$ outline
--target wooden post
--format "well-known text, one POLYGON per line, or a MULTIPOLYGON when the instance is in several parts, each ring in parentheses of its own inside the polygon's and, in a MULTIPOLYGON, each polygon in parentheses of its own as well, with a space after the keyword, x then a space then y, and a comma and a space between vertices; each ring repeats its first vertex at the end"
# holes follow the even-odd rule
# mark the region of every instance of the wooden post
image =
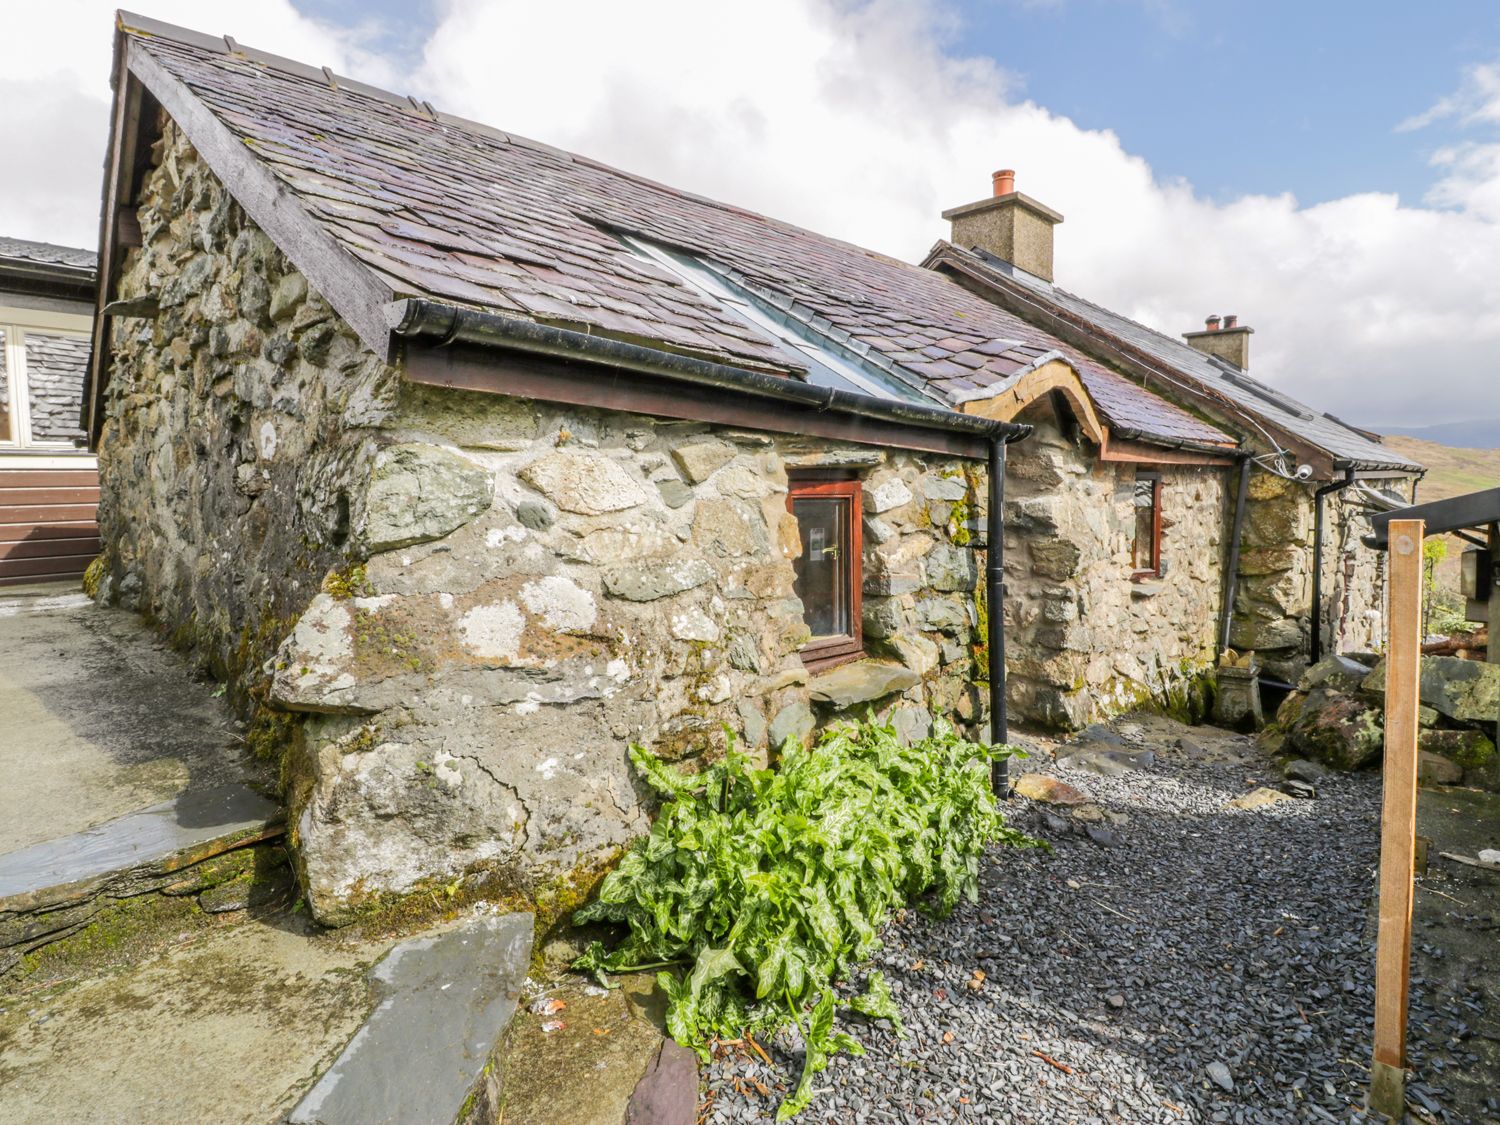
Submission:
POLYGON ((1416 819, 1416 784, 1421 626, 1423 520, 1392 520, 1389 526, 1389 566, 1387 624, 1385 734, 1378 942, 1376 962, 1374 1050, 1369 1107, 1398 1121, 1406 1114, 1404 1092, 1416 819))

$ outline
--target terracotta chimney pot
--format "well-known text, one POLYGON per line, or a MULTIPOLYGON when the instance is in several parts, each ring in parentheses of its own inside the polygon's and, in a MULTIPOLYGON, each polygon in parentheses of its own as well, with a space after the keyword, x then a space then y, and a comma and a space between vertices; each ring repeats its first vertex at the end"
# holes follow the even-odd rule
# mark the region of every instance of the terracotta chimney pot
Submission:
POLYGON ((1205 327, 1207 331, 1213 332, 1220 330, 1221 318, 1217 315, 1211 315, 1205 319, 1205 327))
POLYGON ((1223 329, 1234 329, 1237 325, 1237 315, 1231 314, 1225 314, 1222 325, 1223 329))
POLYGON ((1015 193, 1015 171, 1011 169, 1002 169, 992 173, 993 196, 998 197, 1015 193))

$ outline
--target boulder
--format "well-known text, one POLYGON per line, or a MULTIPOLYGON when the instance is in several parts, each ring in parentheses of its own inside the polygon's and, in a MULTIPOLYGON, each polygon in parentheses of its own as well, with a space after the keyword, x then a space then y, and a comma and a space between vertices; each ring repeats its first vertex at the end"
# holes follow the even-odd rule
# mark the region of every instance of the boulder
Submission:
POLYGON ((1292 796, 1279 790, 1266 787, 1260 787, 1227 802, 1227 807, 1245 810, 1251 810, 1273 806, 1288 801, 1295 800, 1292 796))
POLYGON ((1334 655, 1323 660, 1309 668, 1298 681, 1296 690, 1306 693, 1320 686, 1347 693, 1353 693, 1371 673, 1371 667, 1342 655, 1334 655))
POLYGON ((1383 750, 1382 711, 1365 699, 1318 686, 1308 693, 1291 693, 1277 711, 1276 721, 1261 741, 1263 747, 1301 755, 1340 770, 1354 770, 1379 761, 1383 750))
MULTIPOLYGON (((1493 723, 1500 719, 1500 666, 1448 656, 1424 656, 1421 661, 1419 694, 1421 703, 1434 709, 1440 714, 1454 721, 1493 723)), ((1382 697, 1385 690, 1385 662, 1381 661, 1361 684, 1361 691, 1368 695, 1382 697)))
POLYGON ((1067 806, 1077 806, 1085 804, 1087 799, 1081 791, 1058 779, 1043 774, 1032 773, 1023 775, 1015 782, 1014 791, 1016 795, 1044 803, 1067 806))
POLYGON ((1496 746, 1483 732, 1476 730, 1460 730, 1430 729, 1420 731, 1418 739, 1419 750, 1447 758, 1464 771, 1484 771, 1493 766, 1496 759, 1496 746))
POLYGON ((1461 783, 1463 776, 1463 768, 1444 756, 1425 750, 1419 750, 1417 773, 1419 783, 1426 785, 1456 785, 1461 783))
POLYGON ((600 515, 632 508, 645 502, 647 496, 641 485, 616 461, 596 453, 568 451, 555 451, 529 464, 519 472, 519 478, 550 500, 561 510, 584 515, 600 515))

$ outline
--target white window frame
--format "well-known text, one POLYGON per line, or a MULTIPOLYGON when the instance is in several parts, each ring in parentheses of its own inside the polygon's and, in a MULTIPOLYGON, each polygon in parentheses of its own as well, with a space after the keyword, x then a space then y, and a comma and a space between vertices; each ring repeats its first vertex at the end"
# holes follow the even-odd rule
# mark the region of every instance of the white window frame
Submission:
POLYGON ((89 317, 0 304, 0 332, 4 332, 5 373, 10 411, 10 436, 0 438, 0 453, 33 450, 55 453, 85 453, 70 441, 41 441, 33 440, 31 432, 30 401, 25 344, 28 331, 51 335, 67 335, 87 338, 92 333, 89 317))

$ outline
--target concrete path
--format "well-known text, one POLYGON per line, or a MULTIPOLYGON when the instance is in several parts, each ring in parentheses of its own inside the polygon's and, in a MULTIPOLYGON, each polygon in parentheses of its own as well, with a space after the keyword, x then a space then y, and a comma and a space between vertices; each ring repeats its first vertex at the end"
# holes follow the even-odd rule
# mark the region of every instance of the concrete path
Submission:
POLYGON ((282 916, 230 927, 123 972, 52 991, 0 996, 0 1125, 35 1125, 82 1121, 198 1125, 203 1122, 268 1124, 279 1119, 357 1031, 372 1004, 364 972, 389 943, 355 944, 311 937, 299 931, 296 917, 282 916))
POLYGON ((480 1077, 499 1038, 515 1012, 531 955, 533 920, 529 914, 481 915, 445 933, 408 940, 395 947, 369 975, 379 1003, 371 1018, 289 1117, 294 1125, 451 1125, 480 1077))
MULTIPOLYGON (((69 583, 7 588, 0 596, 0 776, 8 782, 0 786, 0 855, 58 839, 176 799, 188 792, 206 792, 251 779, 255 768, 244 759, 229 709, 213 695, 214 685, 197 680, 186 662, 163 643, 131 612, 96 608, 69 583)), ((197 807, 190 803, 177 809, 178 820, 197 807)))

